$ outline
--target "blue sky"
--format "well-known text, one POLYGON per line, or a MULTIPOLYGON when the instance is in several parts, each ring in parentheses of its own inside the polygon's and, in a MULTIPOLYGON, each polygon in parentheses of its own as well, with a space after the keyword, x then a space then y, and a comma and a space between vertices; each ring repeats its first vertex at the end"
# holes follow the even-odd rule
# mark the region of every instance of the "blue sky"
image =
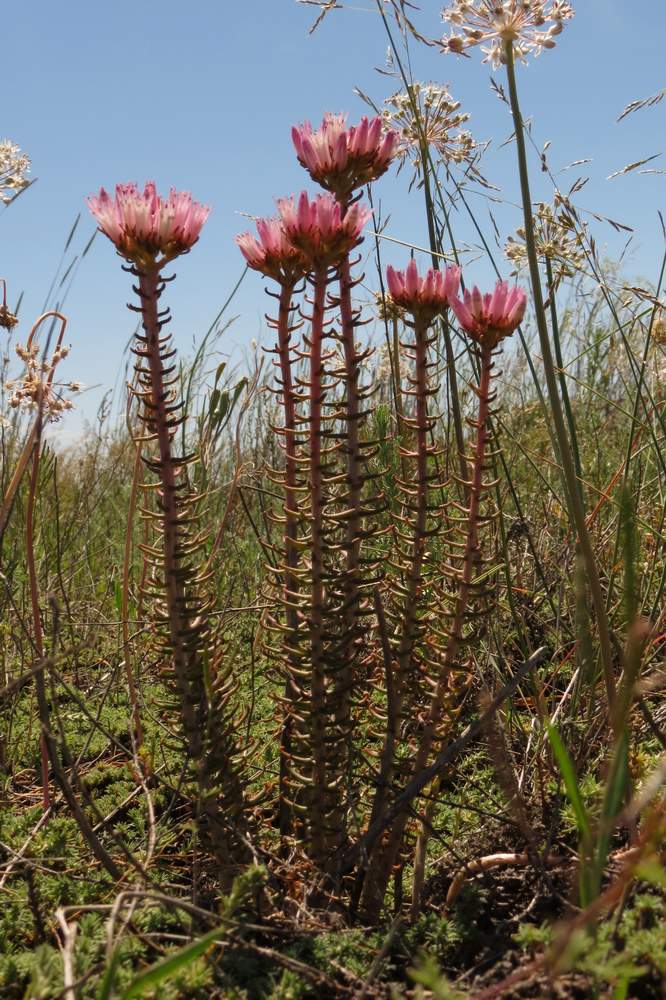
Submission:
MULTIPOLYGON (((372 0, 351 0, 347 9, 332 11, 314 36, 307 33, 317 11, 290 0, 162 0, 158 3, 33 0, 29 5, 12 5, 3 20, 4 107, 0 131, 30 154, 37 182, 1 215, 3 255, 1 274, 7 278, 12 302, 23 290, 22 329, 40 312, 77 212, 84 213, 69 254, 79 252, 95 229, 82 201, 85 195, 117 181, 155 179, 161 188, 184 187, 214 209, 197 247, 177 265, 178 278, 170 290, 177 346, 187 354, 209 325, 243 269, 232 236, 248 226, 240 213, 269 214, 275 197, 309 185, 292 152, 290 125, 305 118, 319 120, 324 110, 347 111, 352 121, 365 111, 353 88, 359 86, 379 103, 399 85, 376 70, 386 68, 387 41, 372 0)), ((564 189, 580 174, 590 177, 576 204, 636 227, 636 235, 626 266, 629 276, 656 277, 663 246, 657 210, 664 207, 665 176, 634 173, 608 182, 607 176, 632 161, 664 152, 666 103, 615 122, 629 100, 646 97, 663 87, 663 40, 666 34, 666 7, 661 0, 574 0, 577 16, 567 26, 556 47, 519 72, 524 116, 533 118, 536 143, 551 140, 550 162, 557 169, 578 158, 593 161, 560 177, 564 189)), ((76 414, 66 416, 68 437, 80 432, 84 419, 93 417, 103 392, 115 384, 134 322, 125 307, 131 284, 109 242, 100 235, 76 272, 66 303, 72 352, 62 373, 96 387, 78 399, 76 414)), ((490 67, 481 64, 479 52, 464 60, 414 45, 411 64, 415 79, 445 82, 471 115, 469 126, 478 140, 493 139, 482 168, 508 204, 492 207, 504 239, 519 224, 513 148, 501 144, 511 131, 507 111, 490 90, 490 67)), ((408 194, 408 170, 380 181, 376 189, 393 238, 419 245, 426 241, 419 193, 408 194)), ((223 342, 236 361, 253 337, 261 340, 266 302, 259 275, 248 274, 230 311, 237 318, 223 342)), ((424 0, 414 21, 429 35, 441 34, 440 4, 424 0)), ((594 223, 594 236, 614 256, 624 244, 607 225, 594 223)), ((485 199, 471 196, 487 238, 494 239, 485 199)), ((552 193, 534 165, 534 196, 548 198, 552 193)), ((386 245, 386 262, 403 263, 408 250, 386 245)), ((489 281, 489 269, 481 262, 471 265, 471 280, 489 281)), ((471 235, 466 219, 453 218, 462 241, 471 235)), ((666 169, 666 155, 649 165, 666 169)), ((377 287, 370 266, 366 285, 377 287)))

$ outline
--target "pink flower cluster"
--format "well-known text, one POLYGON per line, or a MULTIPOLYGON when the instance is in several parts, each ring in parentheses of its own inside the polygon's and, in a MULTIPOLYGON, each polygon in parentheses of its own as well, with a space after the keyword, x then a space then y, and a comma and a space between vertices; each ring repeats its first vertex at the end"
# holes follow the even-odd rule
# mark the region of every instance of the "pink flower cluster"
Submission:
POLYGON ((278 199, 277 203, 283 229, 288 240, 308 257, 316 267, 333 265, 356 246, 361 236, 362 229, 371 215, 370 209, 355 202, 345 212, 334 197, 328 194, 318 195, 311 201, 304 190, 296 201, 294 197, 278 199))
POLYGON ((306 274, 309 269, 307 260, 301 251, 294 246, 287 237, 280 216, 268 218, 260 218, 256 221, 257 237, 248 232, 237 235, 235 239, 248 265, 252 268, 281 283, 293 284, 306 274))
POLYGON ((460 267, 449 266, 443 271, 428 270, 423 278, 419 275, 416 262, 412 259, 404 271, 397 271, 391 265, 387 269, 387 281, 390 298, 395 305, 411 313, 417 320, 429 323, 450 305, 462 327, 471 338, 485 346, 495 347, 501 339, 510 335, 520 324, 525 314, 527 299, 525 291, 518 286, 510 286, 508 282, 498 281, 493 293, 482 294, 475 286, 472 291, 466 290, 462 302, 458 295, 461 277, 460 267))
POLYGON ((434 317, 444 312, 453 297, 457 295, 460 283, 460 267, 449 266, 443 271, 430 269, 423 278, 418 273, 416 262, 413 258, 404 271, 397 271, 391 265, 387 269, 387 281, 390 297, 394 304, 412 313, 417 319, 430 323, 434 317))
POLYGON ((314 131, 309 121, 292 128, 292 138, 299 162, 307 169, 313 180, 345 202, 356 189, 375 180, 386 172, 395 154, 398 138, 398 133, 392 130, 384 131, 382 119, 378 117, 369 120, 364 116, 358 125, 347 128, 345 115, 326 114, 320 127, 314 131))
POLYGON ((451 298, 450 304, 461 326, 472 338, 484 346, 495 347, 500 340, 510 335, 520 324, 525 314, 527 299, 525 291, 518 286, 510 286, 508 282, 498 281, 493 293, 482 294, 476 286, 470 291, 466 289, 463 301, 456 297, 451 298))
POLYGON ((197 240, 210 211, 208 207, 196 202, 188 192, 179 192, 172 188, 166 199, 158 196, 154 182, 147 182, 142 194, 135 183, 117 184, 114 198, 102 188, 98 196, 88 197, 87 203, 101 230, 115 245, 120 253, 129 260, 140 264, 156 260, 161 255, 160 265, 189 250, 197 240))
POLYGON ((250 267, 281 283, 293 283, 310 271, 320 267, 335 266, 359 241, 363 227, 371 214, 369 209, 356 203, 345 212, 335 198, 327 194, 318 195, 311 201, 304 190, 297 199, 293 197, 277 199, 278 217, 257 219, 257 238, 248 231, 236 236, 236 242, 250 267))

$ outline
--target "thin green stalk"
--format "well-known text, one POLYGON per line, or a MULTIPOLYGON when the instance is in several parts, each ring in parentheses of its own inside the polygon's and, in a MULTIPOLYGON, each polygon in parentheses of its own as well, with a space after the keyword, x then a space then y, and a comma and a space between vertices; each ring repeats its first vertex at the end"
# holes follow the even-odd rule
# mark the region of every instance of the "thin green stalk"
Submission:
POLYGON ((557 379, 550 343, 542 293, 538 260, 535 243, 533 218, 522 117, 518 99, 512 42, 505 42, 507 76, 511 109, 514 123, 525 228, 526 245, 539 339, 555 433, 561 458, 570 507, 576 528, 580 549, 584 560, 596 616, 606 693, 611 718, 614 719, 616 691, 610 630, 605 603, 591 538, 587 528, 585 507, 579 486, 573 456, 567 434, 562 407, 558 392, 557 379))
POLYGON ((582 469, 574 416, 569 395, 564 368, 564 364, 561 346, 559 324, 555 294, 556 290, 552 270, 551 260, 546 257, 546 272, 548 287, 549 307, 551 318, 552 333, 562 398, 567 420, 575 465, 578 480, 582 481, 582 469))

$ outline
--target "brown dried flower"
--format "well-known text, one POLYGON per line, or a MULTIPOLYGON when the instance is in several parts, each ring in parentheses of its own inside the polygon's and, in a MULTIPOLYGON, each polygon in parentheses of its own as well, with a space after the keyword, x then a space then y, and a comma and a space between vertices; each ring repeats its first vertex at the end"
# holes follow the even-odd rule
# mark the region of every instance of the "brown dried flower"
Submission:
POLYGON ((51 311, 43 315, 34 326, 25 345, 16 344, 16 353, 25 365, 25 370, 21 378, 6 383, 6 389, 10 392, 9 405, 13 408, 25 408, 31 410, 41 410, 45 419, 52 422, 59 420, 63 412, 73 409, 73 403, 62 395, 64 390, 79 391, 81 387, 78 382, 58 383, 54 381, 55 372, 58 364, 69 354, 70 348, 62 343, 66 322, 62 315, 51 311), (40 358, 39 347, 34 335, 43 320, 49 317, 58 317, 62 323, 59 337, 50 359, 40 358))
POLYGON ((10 331, 17 325, 18 319, 14 313, 4 304, 0 304, 0 327, 10 331))

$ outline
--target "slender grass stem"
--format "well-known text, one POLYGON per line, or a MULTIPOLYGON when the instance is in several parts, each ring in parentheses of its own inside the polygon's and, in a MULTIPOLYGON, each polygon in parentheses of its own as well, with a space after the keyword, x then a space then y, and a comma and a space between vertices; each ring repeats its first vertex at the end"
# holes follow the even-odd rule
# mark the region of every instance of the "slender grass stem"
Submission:
POLYGON ((539 266, 534 235, 534 225, 524 135, 524 125, 519 103, 515 72, 513 46, 510 41, 505 43, 507 77, 511 109, 514 123, 525 228, 525 238, 540 346, 553 423, 564 474, 570 508, 587 574, 596 617, 607 700, 611 719, 615 717, 616 690, 610 629, 603 592, 591 538, 586 522, 585 506, 576 474, 575 463, 567 433, 557 382, 557 377, 550 342, 541 286, 539 266))

